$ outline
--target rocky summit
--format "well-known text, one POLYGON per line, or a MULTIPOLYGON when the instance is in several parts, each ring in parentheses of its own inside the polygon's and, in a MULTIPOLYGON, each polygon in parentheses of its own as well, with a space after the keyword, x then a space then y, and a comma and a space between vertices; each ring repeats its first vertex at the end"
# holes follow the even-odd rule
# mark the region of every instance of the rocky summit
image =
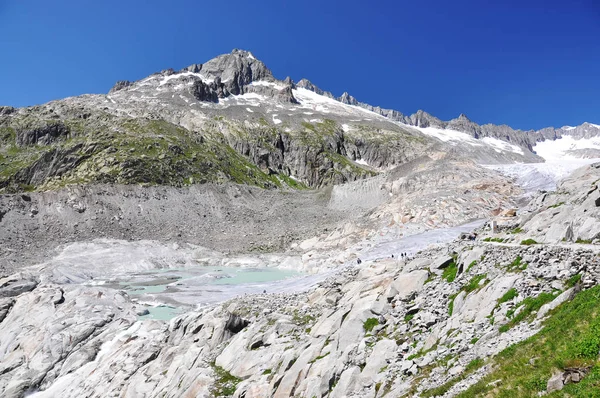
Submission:
POLYGON ((104 94, 88 94, 24 108, 0 107, 0 397, 23 397, 480 397, 597 396, 600 379, 600 125, 590 123, 531 131, 473 122, 464 114, 445 122, 421 110, 412 115, 360 102, 346 91, 338 97, 306 80, 279 79, 249 51, 239 50, 179 70, 167 69, 137 81, 119 81, 104 94))

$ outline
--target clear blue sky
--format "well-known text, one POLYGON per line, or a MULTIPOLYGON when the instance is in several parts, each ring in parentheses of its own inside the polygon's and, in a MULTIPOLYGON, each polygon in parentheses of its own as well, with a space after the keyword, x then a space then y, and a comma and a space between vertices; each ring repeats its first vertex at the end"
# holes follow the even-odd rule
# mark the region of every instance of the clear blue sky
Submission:
POLYGON ((0 0, 0 104, 18 106, 33 105, 64 97, 88 93, 106 93, 117 80, 135 80, 169 67, 178 69, 193 63, 201 63, 217 55, 239 48, 250 50, 281 79, 289 75, 296 81, 303 77, 337 96, 347 90, 359 100, 410 114, 421 108, 446 121, 463 113, 478 123, 503 123, 522 129, 579 124, 585 121, 600 123, 600 3, 596 0, 504 0, 493 6, 479 0, 343 1, 229 0, 225 1, 33 0, 0 0))

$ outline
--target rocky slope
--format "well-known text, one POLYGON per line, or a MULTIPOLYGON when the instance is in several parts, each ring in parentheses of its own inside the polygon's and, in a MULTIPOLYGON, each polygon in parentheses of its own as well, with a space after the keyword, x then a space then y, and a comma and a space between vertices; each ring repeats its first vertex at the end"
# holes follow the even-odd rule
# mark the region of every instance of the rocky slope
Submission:
MULTIPOLYGON (((454 396, 477 386, 497 396, 515 381, 511 379, 481 385, 487 374, 495 371, 508 347, 537 334, 547 322, 556 322, 556 307, 598 284, 600 265, 597 246, 573 243, 554 245, 495 243, 481 235, 477 241, 458 241, 418 253, 410 260, 395 257, 372 260, 336 274, 305 294, 256 295, 235 299, 213 308, 180 316, 167 324, 152 321, 134 322, 135 309, 127 295, 102 288, 60 284, 36 270, 24 271, 1 281, 2 311, 0 330, 3 340, 0 392, 9 397, 35 392, 33 396, 103 396, 120 393, 129 396, 193 396, 226 395, 252 397, 316 396, 345 397, 454 396), (35 337, 21 332, 37 333, 35 337)), ((522 387, 521 396, 556 387, 551 368, 543 367, 538 384, 522 387)), ((536 223, 533 218, 512 234, 522 241, 530 236, 527 231, 536 223)), ((567 195, 574 200, 590 188, 584 180, 567 195)), ((589 168, 585 173, 599 176, 598 169, 589 168)), ((573 376, 559 381, 568 388, 573 376)), ((591 210, 592 203, 586 203, 583 213, 591 210)), ((584 380, 589 370, 581 367, 584 380)))

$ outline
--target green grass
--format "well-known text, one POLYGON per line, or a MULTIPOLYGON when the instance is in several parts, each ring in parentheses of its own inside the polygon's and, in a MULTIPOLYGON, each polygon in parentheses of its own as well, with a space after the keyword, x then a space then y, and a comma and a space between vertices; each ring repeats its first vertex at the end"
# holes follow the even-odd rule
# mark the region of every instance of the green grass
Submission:
POLYGON ((312 360, 308 362, 311 364, 316 362, 317 361, 326 357, 331 353, 329 352, 325 353, 324 355, 318 356, 312 360))
POLYGON ((575 274, 566 281, 566 285, 569 287, 573 287, 574 286, 581 280, 582 276, 581 274, 575 274))
POLYGON ((363 328, 367 333, 372 331, 375 326, 379 325, 379 322, 377 318, 368 318, 363 324, 363 328))
POLYGON ((484 242, 492 242, 503 243, 507 240, 505 238, 489 237, 483 239, 484 242))
POLYGON ((582 244, 591 244, 592 242, 592 240, 590 239, 582 239, 578 238, 575 243, 582 244))
POLYGON ((459 294, 454 294, 450 296, 450 298, 448 306, 448 315, 451 316, 452 316, 453 312, 454 301, 456 297, 459 294))
POLYGON ((539 243, 533 239, 529 238, 529 239, 522 240, 520 244, 523 245, 528 245, 526 246, 537 244, 539 243))
POLYGON ((559 203, 552 205, 551 205, 547 208, 556 208, 561 206, 565 204, 565 202, 559 202, 559 203))
POLYGON ((591 367, 590 372, 582 381, 576 384, 567 384, 562 391, 546 395, 550 397, 600 397, 600 367, 598 363, 598 353, 600 349, 600 286, 596 286, 591 289, 580 292, 571 302, 564 303, 551 312, 541 331, 537 334, 504 350, 494 358, 494 370, 477 383, 459 395, 460 398, 488 397, 535 397, 546 388, 546 383, 556 369, 561 370, 570 367, 591 367), (537 358, 533 365, 529 360, 537 358), (494 385, 490 385, 494 381, 499 381, 494 385))
POLYGON ((518 234, 523 232, 523 229, 519 227, 517 227, 510 231, 511 234, 518 234))
POLYGON ((501 297, 497 300, 498 305, 509 301, 513 299, 518 296, 518 292, 517 292, 516 288, 511 288, 501 297))
POLYGON ((515 260, 507 266, 507 270, 510 272, 517 272, 525 270, 527 268, 528 264, 522 262, 522 258, 521 256, 517 256, 515 260))
POLYGON ((534 312, 538 311, 543 305, 551 301, 555 298, 555 295, 551 293, 541 293, 535 297, 528 297, 518 304, 514 309, 507 312, 507 315, 510 321, 498 329, 502 333, 507 331, 522 321, 530 318, 534 312), (521 308, 516 315, 514 315, 518 308, 521 308))
POLYGON ((443 270, 442 278, 444 279, 449 283, 453 282, 456 278, 458 271, 458 266, 454 260, 443 270))
POLYGON ((213 363, 212 366, 215 376, 214 384, 211 392, 214 397, 226 396, 230 396, 234 394, 237 386, 242 380, 232 375, 224 369, 218 366, 213 363))
POLYGON ((466 272, 467 273, 477 264, 477 260, 473 260, 468 266, 466 272))
POLYGON ((479 289, 481 281, 485 279, 487 275, 488 274, 478 274, 473 277, 462 289, 464 291, 468 294, 474 291, 479 289))
POLYGON ((435 388, 423 391, 420 395, 420 397, 429 398, 437 396, 442 396, 451 389, 454 385, 463 380, 470 374, 484 365, 484 359, 477 358, 473 360, 466 366, 464 371, 458 376, 435 388))
POLYGON ((411 321, 414 317, 416 315, 412 314, 408 314, 404 317, 404 321, 407 323, 411 321))
POLYGON ((315 321, 315 317, 309 314, 304 315, 300 315, 298 311, 299 310, 294 310, 292 318, 292 322, 300 326, 306 325, 315 321))

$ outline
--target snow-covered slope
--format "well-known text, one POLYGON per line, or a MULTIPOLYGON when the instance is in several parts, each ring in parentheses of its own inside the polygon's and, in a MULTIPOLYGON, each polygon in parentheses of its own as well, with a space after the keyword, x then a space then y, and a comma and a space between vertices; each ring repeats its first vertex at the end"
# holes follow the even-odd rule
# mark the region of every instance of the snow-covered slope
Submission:
MULTIPOLYGON (((540 190, 555 190, 559 181, 567 177, 577 169, 593 163, 600 162, 600 136, 588 138, 575 138, 571 136, 566 135, 554 140, 547 140, 537 143, 532 149, 546 161, 542 163, 499 165, 489 166, 515 179, 526 191, 533 192, 540 190)), ((563 129, 572 130, 576 128, 564 127, 563 129)))

